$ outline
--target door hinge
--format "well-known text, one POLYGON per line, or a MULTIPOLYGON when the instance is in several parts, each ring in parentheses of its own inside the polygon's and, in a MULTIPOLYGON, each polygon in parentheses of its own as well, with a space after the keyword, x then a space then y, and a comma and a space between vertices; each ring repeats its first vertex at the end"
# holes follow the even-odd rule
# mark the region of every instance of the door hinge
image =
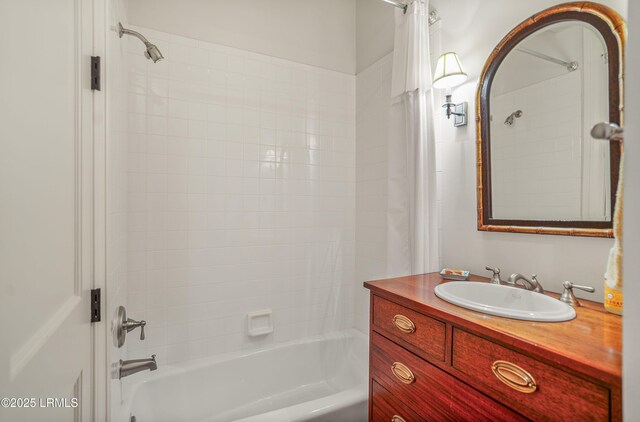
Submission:
POLYGON ((91 56, 91 89, 101 91, 101 73, 100 66, 101 60, 100 56, 91 56))
POLYGON ((101 322, 101 292, 100 288, 96 289, 92 289, 91 292, 90 302, 91 302, 90 310, 91 314, 91 322, 101 322))

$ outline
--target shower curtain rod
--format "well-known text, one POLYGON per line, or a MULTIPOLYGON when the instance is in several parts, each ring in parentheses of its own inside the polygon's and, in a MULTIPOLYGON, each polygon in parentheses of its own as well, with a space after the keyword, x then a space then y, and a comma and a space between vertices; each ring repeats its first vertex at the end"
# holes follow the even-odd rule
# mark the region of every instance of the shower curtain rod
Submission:
POLYGON ((395 7, 403 9, 403 13, 406 13, 408 6, 407 4, 402 3, 391 0, 382 0, 382 1, 391 5, 395 7))
MULTIPOLYGON (((402 9, 404 14, 406 14, 408 6, 408 4, 402 3, 396 1, 390 0, 380 0, 395 7, 402 9)), ((432 25, 439 20, 440 20, 437 10, 432 10, 429 14, 428 21, 429 25, 432 25)))
POLYGON ((530 49, 525 47, 518 47, 516 50, 550 62, 564 66, 569 72, 574 71, 578 69, 578 62, 575 61, 569 62, 564 61, 530 49))

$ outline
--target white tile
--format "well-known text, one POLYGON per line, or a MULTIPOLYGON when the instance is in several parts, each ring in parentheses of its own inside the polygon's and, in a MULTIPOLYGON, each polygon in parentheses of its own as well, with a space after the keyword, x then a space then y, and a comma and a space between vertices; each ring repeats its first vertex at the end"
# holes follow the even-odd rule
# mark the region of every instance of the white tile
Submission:
MULTIPOLYGON (((322 325, 326 308, 332 299, 328 287, 321 294, 310 296, 300 292, 312 281, 320 285, 338 282, 353 285, 355 278, 355 120, 349 123, 348 113, 355 108, 355 78, 252 53, 162 33, 168 55, 162 67, 151 73, 147 63, 131 58, 128 90, 130 103, 127 189, 129 193, 127 220, 129 240, 126 244, 132 306, 156 318, 152 340, 146 346, 165 351, 164 362, 175 363, 254 346, 246 337, 244 319, 247 311, 271 306, 277 315, 300 316, 299 326, 291 319, 282 321, 276 328, 280 341, 323 331, 324 327, 347 327, 353 319, 350 308, 353 286, 339 289, 345 296, 339 303, 335 323, 322 325), (299 315, 285 311, 294 307, 301 309, 299 315), (316 84, 309 94, 310 81, 316 84)), ((375 163, 384 163, 383 142, 377 139, 375 163)), ((373 194, 380 191, 372 179, 373 194)))

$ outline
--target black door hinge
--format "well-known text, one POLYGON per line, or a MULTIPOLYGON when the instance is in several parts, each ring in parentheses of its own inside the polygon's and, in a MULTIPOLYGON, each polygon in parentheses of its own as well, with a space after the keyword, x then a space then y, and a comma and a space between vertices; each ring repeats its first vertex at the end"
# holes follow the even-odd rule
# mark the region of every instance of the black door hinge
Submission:
POLYGON ((101 91, 101 75, 100 66, 101 60, 100 56, 91 56, 91 89, 101 91))
POLYGON ((91 292, 90 302, 91 302, 90 310, 91 314, 91 322, 101 322, 101 292, 100 288, 96 289, 92 289, 91 292))

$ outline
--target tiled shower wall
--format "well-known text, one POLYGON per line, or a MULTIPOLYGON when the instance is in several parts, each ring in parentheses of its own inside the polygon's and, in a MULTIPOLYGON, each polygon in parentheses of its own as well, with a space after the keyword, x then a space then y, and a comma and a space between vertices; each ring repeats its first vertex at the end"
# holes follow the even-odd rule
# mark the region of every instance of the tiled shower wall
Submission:
POLYGON ((389 53, 357 75, 357 130, 356 149, 357 153, 356 230, 357 257, 356 262, 356 306, 357 310, 356 325, 361 331, 368 332, 369 300, 368 290, 362 288, 362 281, 384 278, 387 274, 387 185, 388 181, 387 170, 387 148, 389 132, 389 109, 391 101, 391 75, 393 54, 389 53))
POLYGON ((575 104, 582 104, 582 69, 521 88, 492 98, 491 110, 494 119, 492 123, 492 193, 494 218, 519 219, 555 219, 582 220, 582 134, 583 126, 582 109, 575 104), (510 126, 503 124, 504 118, 520 108, 524 115, 510 126))
POLYGON ((131 43, 129 61, 128 246, 128 316, 147 320, 147 339, 141 343, 134 334, 128 337, 129 357, 141 357, 156 353, 160 363, 173 363, 354 326, 355 224, 355 76, 349 75, 145 29, 141 29, 165 54, 167 60, 154 64, 144 59, 138 43, 131 43), (246 336, 246 312, 270 308, 273 312, 274 333, 258 339, 246 336))

